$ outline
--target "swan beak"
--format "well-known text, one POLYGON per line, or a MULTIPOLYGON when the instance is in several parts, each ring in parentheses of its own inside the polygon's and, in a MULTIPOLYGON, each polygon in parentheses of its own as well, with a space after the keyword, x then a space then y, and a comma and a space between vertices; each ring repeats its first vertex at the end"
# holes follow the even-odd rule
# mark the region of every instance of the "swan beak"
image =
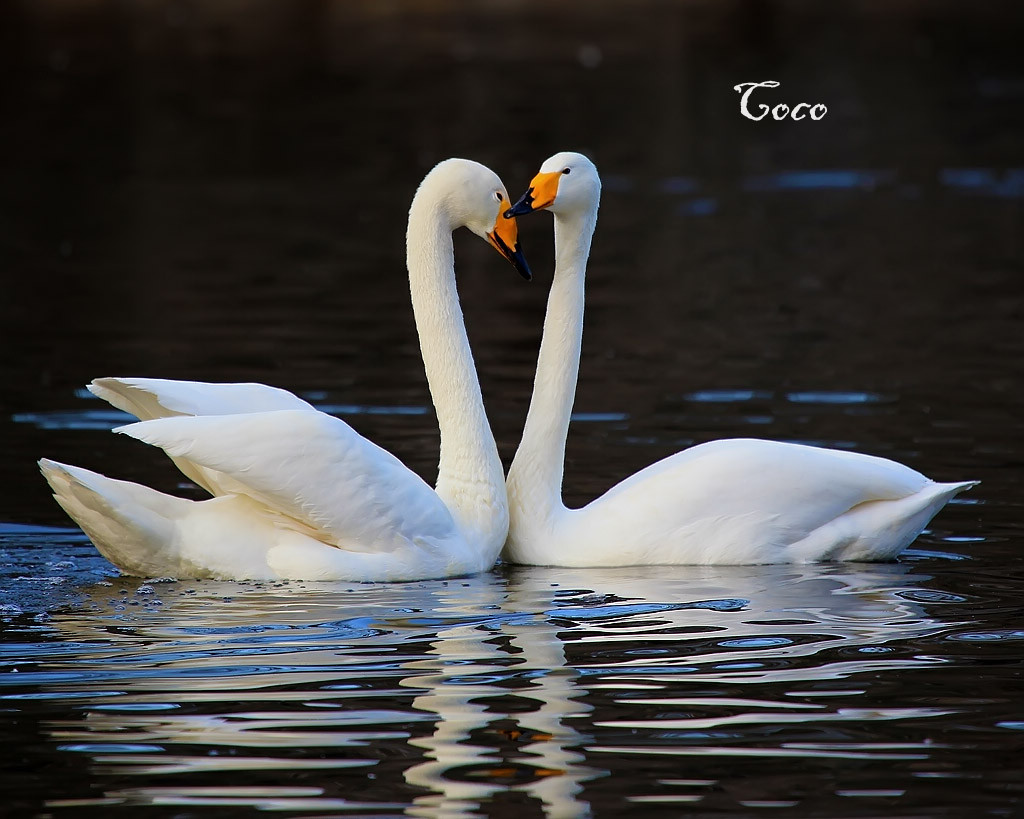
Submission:
POLYGON ((528 281, 532 279, 532 274, 518 239, 518 229, 515 219, 499 213, 492 231, 486 234, 488 240, 506 259, 510 261, 523 278, 528 281))
POLYGON ((555 202, 562 172, 539 172, 533 179, 529 188, 515 204, 505 211, 506 218, 523 215, 549 207, 555 202))

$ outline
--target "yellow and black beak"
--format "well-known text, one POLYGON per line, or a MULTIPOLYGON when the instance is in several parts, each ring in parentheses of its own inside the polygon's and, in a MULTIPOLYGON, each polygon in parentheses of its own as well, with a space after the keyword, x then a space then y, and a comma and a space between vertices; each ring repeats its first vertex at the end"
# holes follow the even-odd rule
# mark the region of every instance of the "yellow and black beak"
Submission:
POLYGON ((506 218, 510 218, 523 215, 550 207, 554 203, 562 173, 558 172, 542 172, 535 176, 526 192, 514 205, 505 211, 506 218))
POLYGON ((499 213, 492 231, 486 234, 488 240, 507 260, 511 262, 522 277, 529 281, 533 277, 518 240, 518 230, 515 218, 499 213))

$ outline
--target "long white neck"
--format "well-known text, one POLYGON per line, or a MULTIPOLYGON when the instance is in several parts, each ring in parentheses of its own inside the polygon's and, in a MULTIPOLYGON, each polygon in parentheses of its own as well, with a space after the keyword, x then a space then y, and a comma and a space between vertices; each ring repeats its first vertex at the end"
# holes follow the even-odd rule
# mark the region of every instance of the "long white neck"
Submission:
POLYGON ((407 258, 412 304, 426 375, 439 424, 441 441, 436 491, 448 507, 467 541, 481 549, 481 562, 489 568, 504 541, 509 521, 502 465, 485 412, 477 374, 456 289, 451 221, 438 202, 427 195, 417 195, 410 211, 407 236, 407 258))
POLYGON ((510 540, 528 528, 543 527, 565 509, 561 494, 566 442, 577 382, 582 340, 584 309, 585 270, 597 216, 597 205, 590 212, 565 215, 555 214, 555 273, 548 301, 532 396, 522 439, 513 461, 507 480, 510 508, 510 540))

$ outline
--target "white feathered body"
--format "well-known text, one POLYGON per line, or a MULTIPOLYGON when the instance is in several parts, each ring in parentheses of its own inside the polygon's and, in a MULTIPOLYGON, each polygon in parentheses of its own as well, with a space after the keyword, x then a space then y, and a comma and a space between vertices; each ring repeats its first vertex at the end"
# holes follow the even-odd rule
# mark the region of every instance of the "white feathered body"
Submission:
POLYGON ((504 555, 516 563, 581 567, 656 564, 742 564, 797 563, 834 560, 894 560, 951 497, 974 483, 936 484, 914 470, 887 459, 862 454, 759 439, 727 439, 702 444, 672 455, 629 477, 583 508, 571 510, 553 503, 545 517, 528 508, 532 500, 516 492, 510 496, 512 524, 504 555))
POLYGON ((522 439, 507 477, 511 523, 503 557, 517 563, 574 567, 673 564, 758 564, 839 560, 891 560, 914 539, 948 500, 975 482, 940 484, 899 463, 865 454, 757 439, 718 440, 686 449, 637 472, 582 509, 567 509, 561 499, 565 446, 575 394, 583 333, 586 266, 597 217, 601 184, 595 166, 583 155, 565 152, 546 160, 534 182, 548 186, 548 201, 555 218, 555 272, 549 296, 533 394, 522 439))
MULTIPOLYGON (((442 436, 436 491, 392 455, 366 439, 341 420, 321 412, 289 392, 258 384, 217 384, 149 379, 105 378, 91 384, 91 392, 142 420, 116 430, 163 449, 186 476, 215 496, 207 501, 190 501, 49 460, 39 462, 57 500, 107 558, 129 574, 197 578, 393 581, 435 578, 479 572, 492 566, 508 531, 508 512, 502 467, 486 415, 456 290, 452 232, 463 225, 494 243, 507 193, 494 173, 477 163, 456 159, 441 162, 424 179, 410 207, 407 237, 409 284, 424 365, 442 436)), ((505 226, 503 233, 514 244, 515 231, 505 226)), ((521 265, 507 248, 502 253, 521 265)))
POLYGON ((288 392, 255 384, 209 384, 148 379, 101 379, 91 389, 120 408, 148 419, 115 430, 164 449, 184 473, 218 497, 203 501, 191 501, 45 459, 40 465, 60 504, 91 538, 101 553, 127 573, 136 575, 232 579, 295 579, 404 580, 472 573, 488 568, 494 557, 467 540, 438 494, 392 455, 358 434, 344 421, 320 412, 288 392))

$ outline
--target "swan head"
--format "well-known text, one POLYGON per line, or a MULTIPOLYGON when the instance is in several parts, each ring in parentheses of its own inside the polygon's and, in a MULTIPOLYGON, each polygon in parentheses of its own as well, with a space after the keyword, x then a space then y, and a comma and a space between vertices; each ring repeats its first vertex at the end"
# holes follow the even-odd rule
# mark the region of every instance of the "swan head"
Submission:
POLYGON ((545 160, 526 192, 514 205, 505 211, 504 216, 509 219, 546 208, 556 214, 567 214, 575 212, 588 212, 596 208, 599 201, 601 185, 596 167, 592 161, 582 154, 574 152, 560 152, 545 160))
POLYGON ((532 275, 520 245, 516 222, 502 216, 511 201, 501 179, 486 166, 471 160, 452 158, 441 162, 425 177, 414 199, 413 208, 417 208, 417 200, 430 202, 439 206, 447 217, 452 231, 464 226, 484 239, 512 264, 525 279, 530 280, 532 275))

